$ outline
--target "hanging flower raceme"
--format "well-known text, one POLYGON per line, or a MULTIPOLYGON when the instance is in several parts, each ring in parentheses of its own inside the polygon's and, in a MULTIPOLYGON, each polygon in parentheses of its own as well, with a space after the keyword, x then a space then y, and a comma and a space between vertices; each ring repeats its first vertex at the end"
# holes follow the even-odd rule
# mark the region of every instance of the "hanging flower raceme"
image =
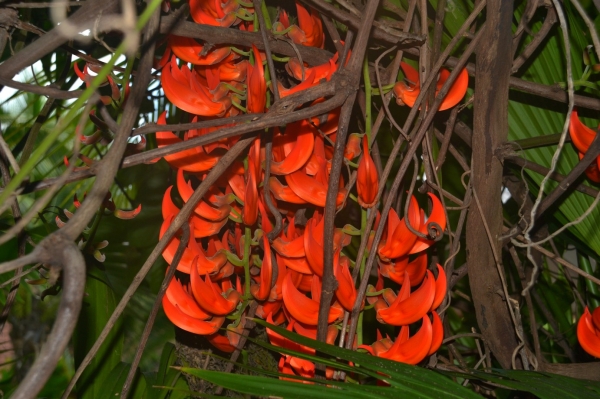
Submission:
MULTIPOLYGON (((223 173, 196 204, 187 222, 191 233, 187 242, 182 243, 180 232, 174 235, 163 252, 164 259, 171 265, 179 245, 184 245, 183 255, 163 300, 165 314, 179 328, 204 336, 218 350, 230 353, 237 348, 251 301, 256 303, 255 316, 309 338, 316 339, 324 266, 324 251, 333 250, 333 273, 337 284, 329 305, 327 343, 335 344, 344 312, 353 310, 358 293, 351 273, 355 265, 348 249, 352 238, 361 232, 351 225, 334 229, 332 249, 325 246, 323 209, 326 202, 340 112, 339 108, 325 114, 307 118, 271 129, 270 179, 265 182, 266 140, 261 134, 223 173), (275 211, 282 215, 283 227, 274 238, 275 211), (269 199, 275 207, 266 207, 269 199)), ((427 216, 413 196, 409 198, 408 210, 403 220, 392 210, 389 215, 383 239, 377 248, 367 248, 376 251, 379 280, 375 288, 370 286, 367 299, 374 308, 378 322, 398 327, 399 332, 395 340, 378 334, 378 340, 362 348, 374 355, 411 364, 417 364, 440 347, 443 339, 442 323, 436 311, 446 296, 446 276, 441 266, 429 271, 426 251, 443 232, 446 226, 445 212, 438 198, 431 193, 431 213, 427 216)), ((160 64, 162 89, 172 104, 191 115, 182 119, 192 123, 244 113, 266 113, 269 86, 265 78, 265 55, 249 43, 250 51, 234 49, 232 44, 206 45, 194 39, 170 35, 160 64)), ((184 204, 191 200, 194 190, 240 138, 230 137, 165 156, 165 160, 177 171, 173 174, 174 184, 166 190, 162 205, 163 221, 159 236, 163 237, 184 204)), ((236 0, 190 0, 190 14, 197 23, 256 32, 254 10, 249 3, 236 0)), ((354 133, 348 137, 343 156, 350 161, 358 158, 357 189, 359 204, 365 208, 376 206, 379 178, 370 154, 366 134, 354 133)), ((285 66, 289 79, 279 76, 287 89, 278 82, 281 98, 296 93, 331 79, 341 64, 337 52, 328 62, 317 66, 291 58, 285 66)), ((287 14, 281 11, 273 30, 288 35, 297 44, 323 48, 325 41, 321 19, 315 11, 296 2, 298 26, 290 25, 287 14)), ((315 363, 295 356, 281 355, 279 373, 310 378, 315 377, 315 363)), ((180 136, 166 130, 156 134, 158 147, 164 147, 209 134, 227 125, 188 130, 180 136)), ((272 345, 312 355, 314 351, 266 329, 272 345)), ((343 181, 349 176, 344 173, 339 179, 336 206, 339 211, 345 206, 348 188, 343 181)), ((405 69, 408 81, 414 81, 399 93, 408 99, 414 90, 418 96, 418 78, 405 69)), ((442 107, 450 107, 460 101, 454 87, 442 107)), ((438 90, 450 72, 440 73, 438 90)), ((166 114, 162 113, 156 122, 166 126, 166 114)), ((343 337, 356 347, 359 337, 343 337)), ((322 98, 302 106, 312 106, 326 100, 322 98)), ((333 377, 333 368, 326 368, 327 379, 333 377)))
MULTIPOLYGON (((412 107, 420 93, 420 85, 419 74, 413 67, 402 61, 401 66, 404 73, 406 82, 400 82, 396 83, 393 90, 398 104, 412 107)), ((460 73, 458 77, 452 85, 448 93, 441 103, 439 110, 442 111, 453 107, 461 101, 465 95, 468 87, 468 74, 465 67, 460 73)), ((436 95, 449 77, 450 73, 447 69, 441 69, 436 87, 436 95)))
POLYGON ((583 314, 579 320, 577 327, 577 334, 578 340, 583 349, 589 354, 597 358, 600 358, 600 307, 596 308, 591 314, 587 307, 586 307, 583 314))

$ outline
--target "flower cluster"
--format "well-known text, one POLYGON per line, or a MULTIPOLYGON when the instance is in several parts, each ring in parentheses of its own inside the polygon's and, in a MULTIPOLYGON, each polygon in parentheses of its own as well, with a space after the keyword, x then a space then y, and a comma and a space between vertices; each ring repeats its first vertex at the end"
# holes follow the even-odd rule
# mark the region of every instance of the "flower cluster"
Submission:
MULTIPOLYGON (((298 121, 272 130, 272 152, 267 153, 263 137, 256 138, 243 158, 233 163, 197 205, 189 221, 191 234, 163 300, 164 312, 175 325, 189 332, 204 335, 216 347, 225 352, 234 352, 252 300, 257 302, 255 316, 315 339, 322 285, 324 249, 324 209, 340 109, 321 117, 298 121), (283 228, 273 236, 275 216, 266 204, 269 198, 282 218, 283 228), (270 178, 265 182, 266 157, 271 156, 270 178), (231 320, 222 333, 226 319, 231 320)), ((446 295, 446 276, 439 264, 433 272, 429 270, 426 250, 445 229, 446 219, 442 205, 435 195, 429 194, 433 211, 427 216, 414 197, 410 197, 407 215, 402 219, 392 210, 388 216, 383 241, 374 249, 378 255, 378 284, 368 290, 368 306, 375 309, 379 323, 402 327, 395 342, 388 338, 361 347, 374 355, 414 364, 436 351, 442 343, 443 331, 437 310, 446 295), (409 327, 414 323, 421 323, 419 331, 410 338, 409 327)), ((193 121, 232 116, 242 112, 261 113, 270 107, 269 87, 278 85, 281 98, 328 80, 341 65, 337 53, 327 64, 308 66, 293 58, 286 60, 289 88, 269 77, 264 66, 265 56, 254 44, 247 53, 231 46, 205 47, 195 40, 170 35, 164 56, 157 62, 165 95, 176 107, 193 115, 193 121)), ((169 155, 164 158, 177 172, 175 184, 165 191, 162 208, 164 222, 159 233, 162 238, 183 203, 188 201, 194 190, 238 138, 229 138, 169 155)), ((329 311, 327 342, 336 342, 344 312, 352 309, 358 298, 351 270, 356 266, 346 250, 354 236, 362 232, 349 225, 334 232, 334 270, 337 286, 329 311)), ((364 212, 377 212, 379 180, 366 135, 351 134, 346 145, 344 155, 350 165, 358 157, 356 198, 342 176, 336 203, 338 210, 348 206, 348 197, 355 198, 364 212)), ((252 6, 239 1, 190 0, 191 16, 197 23, 255 31, 257 27, 252 6)), ((291 24, 287 12, 281 11, 272 27, 273 34, 285 35, 297 44, 323 48, 325 41, 320 15, 296 3, 298 26, 291 24)), ((279 364, 280 373, 314 377, 315 366, 312 362, 283 354, 279 364)), ((267 330, 271 344, 308 353, 314 352, 267 330)), ((163 131, 156 134, 159 148, 182 141, 171 131, 163 131)), ((175 236, 162 255, 170 265, 181 239, 175 236)), ((204 135, 219 128, 188 130, 182 140, 204 135)), ((157 123, 166 125, 166 113, 162 113, 157 123)))

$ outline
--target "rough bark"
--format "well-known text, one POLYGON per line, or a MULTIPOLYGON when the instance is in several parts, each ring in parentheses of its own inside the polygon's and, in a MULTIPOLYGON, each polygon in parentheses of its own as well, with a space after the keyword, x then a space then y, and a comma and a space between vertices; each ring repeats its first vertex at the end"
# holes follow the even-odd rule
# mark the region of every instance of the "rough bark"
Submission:
POLYGON ((467 222, 466 238, 467 244, 467 262, 469 273, 469 280, 478 323, 484 337, 496 358, 504 368, 510 368, 512 354, 517 345, 517 341, 507 302, 504 297, 501 280, 496 263, 494 252, 500 257, 501 247, 499 239, 502 226, 502 210, 500 198, 502 179, 502 161, 496 158, 495 151, 507 140, 508 130, 508 94, 512 52, 511 21, 513 13, 513 0, 489 0, 487 4, 486 30, 477 58, 474 112, 473 148, 478 150, 473 152, 471 183, 483 209, 478 209, 477 201, 472 201, 467 222), (489 228, 491 239, 488 238, 485 223, 489 228))

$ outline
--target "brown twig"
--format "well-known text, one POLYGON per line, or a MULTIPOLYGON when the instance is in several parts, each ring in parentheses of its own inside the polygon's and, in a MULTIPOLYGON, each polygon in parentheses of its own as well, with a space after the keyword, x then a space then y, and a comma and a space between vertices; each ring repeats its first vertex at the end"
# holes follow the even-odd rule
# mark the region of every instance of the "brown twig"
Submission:
MULTIPOLYGON (((5 61, 0 66, 0 77, 10 79, 21 70, 32 64, 61 45, 70 40, 61 33, 61 26, 58 26, 47 33, 5 61)), ((73 26, 78 26, 92 22, 101 14, 105 15, 114 12, 118 6, 119 0, 108 0, 104 1, 86 1, 84 5, 69 17, 62 25, 69 24, 73 26)))
POLYGON ((321 299, 319 310, 319 322, 317 328, 317 340, 325 342, 327 335, 327 323, 331 300, 338 283, 333 274, 334 242, 334 226, 335 213, 339 183, 344 156, 344 152, 350 119, 360 80, 360 72, 365 55, 371 27, 379 4, 379 0, 371 0, 366 6, 361 24, 358 30, 357 37, 350 60, 340 73, 346 74, 350 83, 346 88, 347 97, 341 108, 328 185, 326 201, 324 212, 324 239, 323 243, 324 253, 324 264, 323 269, 321 299))
POLYGON ((600 155, 600 136, 597 133, 586 153, 579 163, 573 168, 554 190, 547 195, 541 202, 535 215, 538 220, 549 208, 557 204, 564 194, 571 190, 572 185, 582 175, 592 162, 595 162, 597 157, 600 155))
POLYGON ((557 16, 555 10, 548 6, 546 17, 541 27, 532 40, 513 62, 511 73, 513 74, 517 72, 520 68, 532 55, 545 40, 548 34, 553 27, 557 20, 557 16))
MULTIPOLYGON (((235 45, 249 48, 252 43, 261 50, 265 50, 261 33, 244 31, 233 29, 198 24, 186 21, 177 21, 173 16, 169 16, 162 19, 161 24, 161 33, 167 34, 168 33, 185 37, 190 37, 203 40, 214 45, 226 44, 230 46, 235 45)), ((303 59, 311 65, 319 65, 327 62, 334 56, 328 51, 319 49, 319 48, 297 45, 303 59)), ((296 56, 294 49, 289 46, 286 42, 271 38, 269 41, 269 46, 274 53, 289 56, 296 56)))
POLYGON ((61 230, 50 235, 37 246, 32 253, 32 257, 38 261, 52 264, 56 267, 62 268, 63 273, 61 298, 53 328, 35 362, 17 389, 11 397, 17 399, 27 399, 36 397, 54 370, 55 366, 63 354, 75 327, 81 306, 85 283, 85 261, 77 246, 70 237, 64 235, 61 230))
MULTIPOLYGON (((272 202, 271 191, 269 181, 270 181, 272 157, 272 144, 273 136, 271 132, 264 134, 265 146, 265 153, 266 161, 263 187, 265 204, 275 219, 275 225, 272 230, 267 235, 271 242, 279 235, 283 227, 281 214, 272 202)), ((259 21, 261 34, 265 50, 268 68, 272 84, 271 86, 275 103, 279 101, 280 97, 277 83, 277 77, 268 38, 266 23, 261 8, 261 0, 253 0, 254 9, 259 21)), ((254 62, 262 62, 259 59, 254 62)))
MULTIPOLYGON (((252 329, 255 324, 251 319, 255 316, 255 314, 258 304, 254 299, 250 305, 248 312, 244 321, 244 325, 243 330, 238 343, 235 350, 230 357, 230 361, 227 365, 224 371, 226 373, 231 373, 240 354, 246 342, 251 329, 252 329)), ((220 395, 223 390, 223 386, 218 386, 215 391, 215 395, 220 395)))
MULTIPOLYGON (((389 45, 397 45, 405 47, 413 47, 424 43, 425 39, 423 36, 402 32, 395 29, 385 28, 382 25, 376 26, 380 23, 374 23, 371 33, 371 38, 385 43, 389 45)), ((354 30, 358 30, 364 21, 364 17, 366 14, 366 10, 363 10, 361 18, 323 1, 313 0, 306 0, 309 4, 321 13, 332 18, 354 30)))

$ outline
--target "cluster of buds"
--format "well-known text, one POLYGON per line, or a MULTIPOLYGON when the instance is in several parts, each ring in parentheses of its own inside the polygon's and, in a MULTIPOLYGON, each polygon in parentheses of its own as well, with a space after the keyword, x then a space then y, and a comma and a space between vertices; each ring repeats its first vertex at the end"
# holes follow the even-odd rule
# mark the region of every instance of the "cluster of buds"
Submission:
MULTIPOLYGON (((243 158, 233 163, 196 206, 189 222, 191 234, 163 300, 163 308, 168 318, 181 329, 206 336, 213 345, 224 352, 234 352, 252 300, 257 302, 256 316, 311 338, 316 338, 324 264, 324 251, 334 250, 334 274, 338 284, 329 309, 327 342, 335 344, 345 310, 350 312, 358 299, 351 268, 357 267, 345 249, 360 231, 351 226, 334 229, 334 248, 324 248, 324 210, 339 116, 339 108, 322 117, 298 121, 272 130, 272 152, 265 151, 264 139, 256 138, 243 158), (274 232, 275 216, 269 208, 267 198, 284 221, 281 231, 274 232), (265 181, 266 156, 271 156, 269 181, 265 181), (219 331, 229 319, 224 335, 219 331)), ((446 276, 441 266, 429 272, 426 250, 442 235, 446 225, 445 212, 438 198, 429 193, 433 211, 427 216, 414 197, 410 197, 407 215, 403 220, 392 210, 388 216, 387 227, 377 250, 379 282, 369 290, 369 301, 376 310, 378 322, 402 327, 395 342, 385 338, 363 348, 374 355, 414 364, 436 351, 442 343, 443 330, 436 310, 446 296, 446 276), (421 322, 421 329, 409 338, 409 325, 421 322), (383 288, 385 278, 391 287, 400 285, 400 289, 383 288)), ((265 76, 264 55, 253 44, 248 54, 229 46, 205 47, 193 39, 169 35, 166 52, 155 66, 162 68, 161 81, 166 97, 178 108, 193 115, 193 121, 233 116, 241 112, 262 113, 270 106, 269 88, 278 85, 280 96, 284 97, 329 79, 340 66, 338 53, 327 64, 308 66, 293 58, 286 61, 287 80, 298 84, 287 87, 265 76)), ((162 210, 164 220, 160 233, 162 237, 179 211, 178 205, 188 201, 194 189, 239 138, 230 138, 165 156, 165 160, 177 171, 176 184, 168 188, 164 196, 162 210)), ((191 15, 196 23, 254 31, 258 28, 252 5, 233 0, 225 4, 218 0, 190 0, 191 15)), ((379 178, 371 156, 366 135, 351 134, 343 154, 348 161, 358 160, 356 189, 358 206, 376 213, 379 178)), ((323 48, 325 39, 319 14, 296 3, 299 26, 290 24, 288 15, 281 10, 272 33, 283 34, 298 44, 323 48)), ((314 376, 315 366, 312 362, 284 354, 278 365, 281 373, 306 377, 314 376)), ((162 147, 206 134, 219 128, 188 130, 182 139, 169 130, 156 133, 158 146, 162 147)), ((308 353, 314 352, 267 329, 271 344, 308 353)), ((346 206, 352 190, 341 177, 336 204, 338 211, 346 206)), ((170 265, 181 240, 176 235, 162 254, 170 265)), ((162 113, 157 123, 166 125, 166 113, 162 113)))

